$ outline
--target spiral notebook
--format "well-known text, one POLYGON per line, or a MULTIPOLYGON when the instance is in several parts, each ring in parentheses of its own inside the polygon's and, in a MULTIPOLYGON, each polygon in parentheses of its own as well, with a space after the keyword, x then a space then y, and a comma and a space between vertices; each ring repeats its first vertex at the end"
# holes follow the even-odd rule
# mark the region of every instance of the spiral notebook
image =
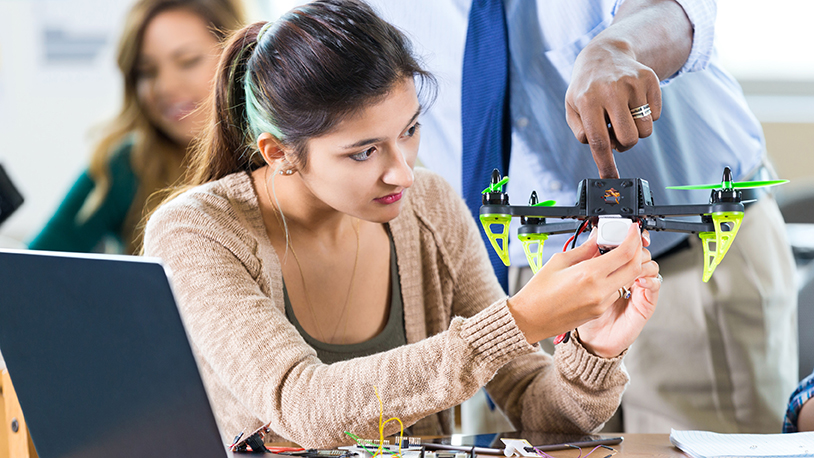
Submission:
POLYGON ((722 434, 704 431, 686 431, 672 430, 670 437, 671 443, 687 454, 695 458, 764 457, 814 457, 814 432, 789 433, 785 434, 722 434))

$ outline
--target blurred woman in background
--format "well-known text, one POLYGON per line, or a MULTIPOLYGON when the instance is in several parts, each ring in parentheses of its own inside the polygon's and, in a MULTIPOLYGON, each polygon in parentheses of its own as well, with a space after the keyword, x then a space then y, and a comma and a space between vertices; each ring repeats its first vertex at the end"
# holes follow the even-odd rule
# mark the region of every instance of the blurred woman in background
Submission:
POLYGON ((198 108, 209 94, 225 36, 242 25, 244 17, 240 0, 139 0, 129 11, 118 47, 118 65, 124 78, 124 97, 121 111, 105 128, 101 139, 96 146, 87 170, 82 173, 45 227, 29 244, 30 249, 88 252, 102 250, 136 254, 141 244, 142 232, 139 220, 162 199, 149 196, 175 182, 183 172, 188 147, 202 126, 206 115, 198 108), (115 241, 115 247, 100 244, 109 240, 115 241))

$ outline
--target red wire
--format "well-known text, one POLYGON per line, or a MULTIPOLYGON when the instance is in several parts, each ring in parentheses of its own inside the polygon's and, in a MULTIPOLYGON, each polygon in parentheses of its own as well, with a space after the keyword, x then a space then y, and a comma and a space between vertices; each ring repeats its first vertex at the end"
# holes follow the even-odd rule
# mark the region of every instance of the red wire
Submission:
MULTIPOLYGON (((576 233, 569 238, 566 242, 563 248, 563 252, 566 252, 569 244, 577 237, 582 233, 587 225, 587 219, 579 227, 576 233)), ((554 339, 554 345, 557 345, 566 340, 570 335, 570 331, 559 335, 554 339)))
POLYGON ((575 236, 573 234, 566 242, 564 246, 563 247, 563 252, 566 252, 569 244, 571 243, 575 236))
POLYGON ((573 241, 575 237, 578 237, 584 230, 586 226, 587 228, 587 224, 581 224, 576 234, 571 236, 566 242, 563 248, 563 252, 566 252, 567 250, 568 245, 573 241))
POLYGON ((273 453, 290 452, 298 452, 306 450, 304 448, 298 447, 275 446, 266 446, 267 450, 273 453))

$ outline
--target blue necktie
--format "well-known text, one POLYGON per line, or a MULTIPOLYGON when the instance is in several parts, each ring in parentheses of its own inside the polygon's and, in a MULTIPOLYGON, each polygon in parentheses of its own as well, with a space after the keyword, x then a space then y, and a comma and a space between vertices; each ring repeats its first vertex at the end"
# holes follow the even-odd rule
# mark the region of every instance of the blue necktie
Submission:
MULTIPOLYGON (((492 170, 498 168, 503 176, 508 173, 511 133, 508 86, 509 68, 508 35, 503 0, 473 0, 470 11, 463 66, 462 91, 462 123, 463 145, 462 170, 462 190, 463 196, 474 217, 479 219, 479 209, 482 202, 481 191, 488 186, 492 170)), ((481 232, 496 274, 504 290, 508 292, 508 269, 493 250, 485 234, 481 232)))

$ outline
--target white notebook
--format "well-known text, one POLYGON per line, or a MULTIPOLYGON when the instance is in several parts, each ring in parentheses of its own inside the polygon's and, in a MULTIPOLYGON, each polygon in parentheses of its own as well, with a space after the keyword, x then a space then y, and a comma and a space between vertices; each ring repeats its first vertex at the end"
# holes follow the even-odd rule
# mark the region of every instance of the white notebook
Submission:
POLYGON ((814 432, 789 433, 785 434, 722 434, 704 431, 684 431, 672 430, 670 437, 671 443, 689 455, 695 458, 764 457, 814 457, 814 432))

